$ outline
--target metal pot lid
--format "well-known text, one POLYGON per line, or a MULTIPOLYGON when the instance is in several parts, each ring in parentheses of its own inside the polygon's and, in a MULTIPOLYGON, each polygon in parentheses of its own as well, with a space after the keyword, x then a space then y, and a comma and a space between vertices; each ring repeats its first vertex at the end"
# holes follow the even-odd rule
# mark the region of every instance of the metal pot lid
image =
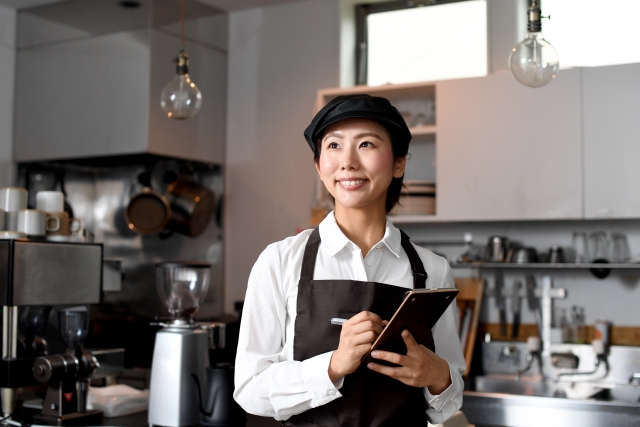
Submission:
POLYGON ((183 268, 204 269, 210 269, 212 265, 204 262, 190 261, 175 261, 167 261, 156 263, 155 266, 157 268, 183 268))

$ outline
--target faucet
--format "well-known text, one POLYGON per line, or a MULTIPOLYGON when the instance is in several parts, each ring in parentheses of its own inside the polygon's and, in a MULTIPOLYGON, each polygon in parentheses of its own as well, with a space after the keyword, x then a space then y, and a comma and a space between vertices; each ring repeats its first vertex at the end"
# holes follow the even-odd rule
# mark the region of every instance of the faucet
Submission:
POLYGON ((531 368, 533 364, 534 359, 537 359, 540 374, 542 375, 543 369, 541 354, 540 349, 540 341, 539 337, 535 336, 530 336, 527 341, 528 353, 526 359, 527 364, 525 368, 521 370, 516 371, 514 375, 514 381, 519 381, 523 373, 528 372, 531 368))
MULTIPOLYGON (((592 342, 592 346, 595 354, 596 354, 596 359, 594 368, 592 371, 582 372, 562 372, 558 374, 554 377, 554 382, 558 382, 561 377, 570 376, 574 376, 591 375, 596 373, 600 365, 604 363, 605 369, 605 377, 607 376, 609 371, 609 367, 608 360, 606 354, 606 349, 602 340, 598 339, 594 339, 592 342)), ((636 373, 631 377, 630 382, 632 382, 635 378, 636 373)), ((640 378, 640 375, 637 377, 640 378)))
POLYGON ((561 299, 566 298, 566 290, 563 288, 553 288, 553 279, 549 276, 544 276, 542 279, 542 329, 541 333, 542 343, 542 357, 551 357, 551 329, 553 314, 553 299, 561 299))

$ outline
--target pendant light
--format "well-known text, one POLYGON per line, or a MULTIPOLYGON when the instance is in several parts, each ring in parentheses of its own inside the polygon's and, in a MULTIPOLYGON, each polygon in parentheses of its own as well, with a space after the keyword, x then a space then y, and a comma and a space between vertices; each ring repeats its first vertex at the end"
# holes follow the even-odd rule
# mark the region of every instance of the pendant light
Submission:
POLYGON ((189 58, 185 51, 184 23, 185 19, 185 0, 181 0, 180 35, 180 51, 177 58, 173 61, 177 63, 177 68, 176 75, 172 81, 166 84, 161 93, 161 106, 169 118, 180 120, 184 120, 194 116, 199 111, 202 101, 202 96, 200 91, 194 82, 190 79, 188 71, 189 58))
POLYGON ((538 0, 530 0, 530 5, 528 11, 528 20, 527 33, 524 40, 517 44, 513 49, 509 57, 509 66, 514 77, 522 84, 534 88, 543 86, 550 82, 556 76, 559 66, 559 60, 558 55, 554 47, 543 38, 541 31, 541 11, 538 0))

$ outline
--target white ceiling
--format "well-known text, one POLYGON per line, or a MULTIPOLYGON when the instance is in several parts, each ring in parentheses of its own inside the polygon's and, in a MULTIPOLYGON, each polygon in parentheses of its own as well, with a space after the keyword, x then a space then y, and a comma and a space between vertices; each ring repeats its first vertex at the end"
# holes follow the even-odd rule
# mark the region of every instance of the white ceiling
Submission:
MULTIPOLYGON (((210 5, 220 9, 229 11, 255 7, 262 7, 280 3, 285 3, 297 0, 197 0, 202 3, 210 5)), ((0 5, 15 9, 20 9, 59 2, 64 0, 0 0, 0 5)))

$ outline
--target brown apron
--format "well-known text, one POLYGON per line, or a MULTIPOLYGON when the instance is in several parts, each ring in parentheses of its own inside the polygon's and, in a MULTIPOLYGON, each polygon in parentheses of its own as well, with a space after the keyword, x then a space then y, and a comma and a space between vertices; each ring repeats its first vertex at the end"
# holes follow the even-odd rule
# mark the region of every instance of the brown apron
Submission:
MULTIPOLYGON (((297 297, 297 316, 295 321, 294 360, 301 361, 337 349, 340 338, 341 327, 330 323, 331 318, 349 318, 362 311, 370 311, 389 321, 404 298, 406 288, 381 283, 346 280, 313 280, 316 259, 321 240, 317 227, 310 236, 305 248, 297 297)), ((427 426, 428 419, 426 413, 428 406, 422 388, 411 387, 387 376, 372 371, 362 365, 357 371, 346 376, 340 392, 342 397, 289 418, 283 425, 290 427, 315 426, 338 427, 427 426)), ((401 231, 401 244, 408 256, 414 277, 414 288, 424 288, 427 276, 424 266, 406 234, 401 231)), ((425 342, 419 343, 435 352, 433 337, 430 332, 425 342)))

